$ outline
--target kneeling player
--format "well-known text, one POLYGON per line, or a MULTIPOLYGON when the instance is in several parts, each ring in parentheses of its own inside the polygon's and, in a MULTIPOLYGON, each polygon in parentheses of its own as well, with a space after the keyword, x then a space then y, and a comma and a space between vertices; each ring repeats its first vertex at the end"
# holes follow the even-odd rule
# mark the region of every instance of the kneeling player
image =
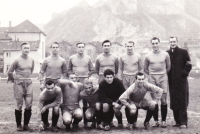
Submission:
POLYGON ((52 131, 56 132, 58 131, 57 126, 57 124, 59 116, 59 110, 61 99, 62 93, 60 87, 56 86, 55 85, 54 81, 50 80, 47 80, 45 84, 45 88, 40 94, 39 99, 38 110, 39 108, 38 116, 38 120, 41 121, 41 119, 43 123, 40 123, 39 130, 40 131, 45 130, 49 125, 48 118, 49 108, 53 108, 52 119, 52 131))
POLYGON ((136 75, 136 82, 131 85, 120 97, 119 99, 123 105, 124 104, 126 106, 125 110, 127 118, 129 125, 128 127, 131 129, 135 127, 136 127, 136 123, 138 114, 138 109, 141 108, 147 110, 146 118, 144 122, 144 125, 146 129, 150 129, 149 122, 153 114, 154 111, 155 113, 155 106, 157 103, 151 99, 148 99, 144 98, 144 97, 148 90, 149 91, 157 94, 157 98, 155 98, 159 100, 161 98, 163 91, 164 90, 154 85, 147 82, 144 82, 145 77, 143 73, 139 72, 136 75))
POLYGON ((61 106, 63 118, 63 124, 66 125, 66 131, 71 130, 70 124, 71 125, 72 123, 73 130, 78 129, 78 123, 82 120, 83 114, 82 110, 79 105, 79 95, 83 88, 83 87, 82 83, 76 82, 71 81, 73 80, 61 79, 58 82, 62 90, 63 96, 63 104, 61 106), (73 120, 73 124, 72 122, 73 120))
MULTIPOLYGON (((82 98, 84 102, 85 100, 89 105, 89 106, 85 112, 86 113, 84 113, 87 120, 92 122, 92 123, 91 127, 94 128, 96 127, 96 122, 97 124, 97 128, 101 123, 101 112, 100 103, 98 103, 99 95, 98 89, 99 91, 98 85, 97 87, 93 87, 93 83, 90 79, 86 78, 83 83, 84 91, 83 90, 80 94, 81 100, 82 98)), ((89 128, 88 124, 84 124, 85 129, 86 128, 89 128)))

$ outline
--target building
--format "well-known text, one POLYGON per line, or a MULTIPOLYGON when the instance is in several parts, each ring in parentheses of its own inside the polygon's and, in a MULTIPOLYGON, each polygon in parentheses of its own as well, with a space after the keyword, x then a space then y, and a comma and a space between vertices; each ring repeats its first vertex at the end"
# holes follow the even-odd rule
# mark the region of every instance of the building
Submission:
MULTIPOLYGON (((34 73, 38 73, 40 68, 40 65, 43 60, 45 57, 45 36, 47 35, 36 26, 28 20, 25 20, 25 21, 14 27, 11 27, 11 22, 9 23, 9 27, 5 28, 0 27, 0 58, 1 64, 3 63, 3 73, 6 73, 7 70, 10 65, 15 58, 21 54, 21 46, 20 46, 22 42, 26 42, 30 43, 31 47, 30 55, 35 61, 35 66, 34 73)), ((0 65, 0 67, 2 67, 2 65, 0 65)))

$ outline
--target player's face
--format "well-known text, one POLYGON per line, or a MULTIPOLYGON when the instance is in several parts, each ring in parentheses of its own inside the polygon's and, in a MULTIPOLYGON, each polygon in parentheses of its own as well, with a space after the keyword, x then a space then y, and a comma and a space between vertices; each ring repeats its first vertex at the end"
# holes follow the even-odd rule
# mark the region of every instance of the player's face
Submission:
POLYGON ((170 46, 171 48, 175 48, 177 46, 177 42, 176 38, 170 38, 170 46))
POLYGON ((105 79, 108 84, 111 84, 113 82, 114 76, 112 75, 106 75, 105 79))
POLYGON ((52 44, 51 48, 52 54, 57 55, 59 52, 59 45, 57 44, 52 44))
POLYGON ((22 46, 22 54, 26 56, 29 54, 30 50, 30 45, 28 44, 26 44, 22 46))
POLYGON ((73 82, 77 82, 77 78, 75 74, 71 74, 70 76, 69 74, 69 80, 72 80, 73 82))
POLYGON ((103 47, 103 52, 105 53, 109 53, 110 52, 111 44, 110 42, 105 42, 102 47, 103 47))
POLYGON ((51 85, 47 84, 46 85, 47 92, 50 94, 52 94, 54 90, 55 85, 52 83, 51 85))
POLYGON ((141 75, 137 75, 137 79, 136 80, 139 86, 143 86, 144 82, 144 80, 145 76, 143 75, 139 76, 141 75))
POLYGON ((159 46, 160 44, 158 39, 154 40, 151 41, 152 45, 153 51, 158 51, 159 50, 159 46))
POLYGON ((93 90, 93 85, 91 84, 85 84, 84 87, 85 90, 88 95, 92 94, 93 90))
POLYGON ((131 54, 132 52, 133 54, 134 47, 133 43, 127 43, 126 45, 127 53, 131 54))
POLYGON ((83 44, 78 44, 77 47, 77 53, 82 54, 84 53, 85 45, 83 44))

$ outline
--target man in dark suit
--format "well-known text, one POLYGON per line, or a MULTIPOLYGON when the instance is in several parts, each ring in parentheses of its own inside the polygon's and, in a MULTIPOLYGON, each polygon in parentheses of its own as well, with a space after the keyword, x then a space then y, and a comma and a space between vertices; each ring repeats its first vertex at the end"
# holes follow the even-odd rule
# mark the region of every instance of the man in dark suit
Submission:
POLYGON ((182 49, 177 46, 178 40, 176 37, 170 37, 170 49, 167 51, 169 54, 171 62, 171 69, 168 74, 169 85, 170 101, 170 107, 173 111, 174 119, 176 123, 176 124, 173 125, 174 127, 187 128, 188 117, 187 116, 187 109, 189 101, 189 93, 188 82, 187 77, 192 67, 190 59, 190 57, 187 50, 183 49, 182 49))

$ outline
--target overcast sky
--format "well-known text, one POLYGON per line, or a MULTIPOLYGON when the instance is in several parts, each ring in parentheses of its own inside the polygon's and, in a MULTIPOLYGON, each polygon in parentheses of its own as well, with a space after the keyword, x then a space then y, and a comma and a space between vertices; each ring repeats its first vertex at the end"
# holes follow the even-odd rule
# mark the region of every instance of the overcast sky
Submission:
MULTIPOLYGON (((37 24, 43 23, 45 24, 49 21, 50 21, 52 13, 58 12, 56 13, 58 13, 66 10, 74 6, 83 0, 0 0, 0 21, 1 27, 8 27, 9 23, 9 21, 12 21, 12 26, 15 26, 27 19, 29 19, 32 23, 37 24)), ((95 3, 100 0, 84 0, 90 5, 96 4, 95 3)))

